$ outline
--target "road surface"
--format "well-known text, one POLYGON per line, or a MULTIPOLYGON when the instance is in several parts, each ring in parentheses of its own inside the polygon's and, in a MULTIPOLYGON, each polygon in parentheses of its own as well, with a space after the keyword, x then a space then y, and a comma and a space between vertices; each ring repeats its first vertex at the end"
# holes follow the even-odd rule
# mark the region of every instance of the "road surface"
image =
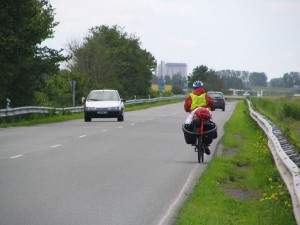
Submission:
MULTIPOLYGON (((175 213, 192 189, 195 182, 204 170, 213 155, 204 158, 205 163, 198 164, 197 155, 190 145, 185 144, 181 126, 187 115, 183 109, 183 103, 177 103, 168 105, 130 112, 125 112, 125 122, 119 122, 115 119, 94 119, 87 124, 83 119, 65 122, 25 127, 8 128, 0 129, 0 225, 160 225, 173 223, 175 213)), ((211 147, 211 152, 215 151, 217 143, 223 133, 222 129, 224 124, 230 116, 235 106, 235 102, 227 102, 225 113, 220 110, 213 112, 214 120, 218 125, 219 136, 211 147)))

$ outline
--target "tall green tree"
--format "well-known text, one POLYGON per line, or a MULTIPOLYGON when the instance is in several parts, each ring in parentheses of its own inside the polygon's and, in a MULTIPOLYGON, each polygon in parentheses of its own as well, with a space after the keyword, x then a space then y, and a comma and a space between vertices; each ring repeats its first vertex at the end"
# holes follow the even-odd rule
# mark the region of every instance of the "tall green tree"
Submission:
POLYGON ((293 87, 295 86, 293 85, 300 85, 300 73, 296 72, 289 72, 291 73, 286 73, 284 74, 282 79, 283 79, 284 86, 288 88, 293 87))
POLYGON ((228 88, 240 89, 244 89, 245 87, 244 83, 243 83, 242 79, 235 77, 223 77, 224 80, 227 88, 230 89, 228 88))
POLYGON ((98 88, 109 88, 118 89, 122 96, 127 97, 135 95, 143 96, 147 96, 149 92, 153 72, 156 67, 156 62, 151 53, 141 48, 139 39, 135 35, 124 32, 123 29, 116 25, 111 27, 104 25, 90 28, 89 34, 81 45, 69 43, 69 49, 74 58, 70 65, 72 71, 86 74, 95 80, 98 88))
POLYGON ((43 40, 53 37, 54 27, 58 25, 54 20, 54 10, 48 0, 16 0, 6 1, 2 0, 0 3, 0 63, 0 102, 8 96, 12 101, 15 106, 19 106, 31 104, 33 100, 35 91, 43 87, 44 83, 48 77, 56 73, 59 69, 59 62, 66 59, 59 51, 41 46, 43 40))
POLYGON ((154 84, 158 84, 158 76, 156 75, 152 75, 152 79, 151 83, 154 84))
POLYGON ((180 74, 174 74, 172 77, 172 85, 176 85, 182 87, 183 85, 182 86, 183 82, 182 79, 182 75, 180 74))
POLYGON ((93 84, 95 82, 84 74, 77 73, 73 73, 68 70, 61 70, 60 73, 56 74, 47 80, 45 87, 42 92, 36 93, 38 94, 36 103, 39 105, 46 106, 46 105, 50 106, 61 107, 70 107, 72 104, 73 96, 73 92, 71 88, 71 81, 74 80, 76 81, 75 98, 75 105, 81 105, 82 101, 82 97, 86 97, 90 91, 90 88, 93 84))
POLYGON ((201 80, 202 82, 206 81, 207 77, 208 67, 203 65, 199 66, 196 66, 198 67, 194 68, 192 73, 189 77, 188 75, 188 87, 192 88, 193 83, 197 80, 201 80))
POLYGON ((169 75, 165 75, 164 78, 164 83, 167 85, 171 85, 172 84, 172 80, 170 76, 169 75))
POLYGON ((254 86, 265 87, 267 86, 267 77, 265 73, 262 73, 254 72, 250 74, 249 78, 249 82, 250 86, 254 86))
POLYGON ((270 81, 270 86, 273 87, 285 87, 285 82, 284 84, 283 78, 272 78, 270 81))
POLYGON ((194 69, 193 70, 192 74, 188 77, 188 87, 192 88, 193 83, 197 80, 199 80, 203 82, 204 83, 204 87, 206 91, 225 91, 226 89, 226 87, 223 79, 213 70, 209 70, 207 66, 201 65, 202 66, 198 66, 194 69))
POLYGON ((249 80, 250 72, 244 71, 225 70, 223 70, 215 72, 224 79, 227 88, 244 89, 249 84, 249 80))

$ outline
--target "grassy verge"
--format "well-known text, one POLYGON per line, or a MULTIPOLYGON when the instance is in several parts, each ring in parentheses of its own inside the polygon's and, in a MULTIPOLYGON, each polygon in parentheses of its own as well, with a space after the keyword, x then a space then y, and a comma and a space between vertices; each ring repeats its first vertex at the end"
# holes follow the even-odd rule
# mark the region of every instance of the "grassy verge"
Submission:
POLYGON ((293 145, 297 147, 300 154, 300 128, 299 130, 300 124, 300 98, 272 97, 265 97, 263 98, 250 98, 254 109, 258 111, 267 117, 275 123, 290 141, 293 145))
POLYGON ((296 224, 293 214, 290 196, 274 164, 272 156, 267 147, 267 142, 266 137, 262 131, 250 116, 245 102, 240 100, 232 117, 224 126, 225 134, 222 140, 223 148, 221 156, 216 156, 208 166, 202 177, 198 182, 192 194, 184 207, 180 210, 177 220, 177 225, 195 225, 201 224, 205 225, 234 224, 250 225, 257 224, 275 224, 282 225, 291 224, 296 224))
MULTIPOLYGON (((84 115, 82 111, 81 113, 67 114, 62 115, 60 114, 58 115, 54 114, 50 115, 46 114, 38 114, 24 115, 13 117, 0 119, 0 128, 14 127, 19 126, 28 126, 47 123, 60 122, 77 119, 84 119, 84 115)), ((125 112, 148 108, 158 106, 175 103, 180 102, 184 101, 183 100, 177 99, 178 100, 173 100, 165 101, 150 103, 131 105, 126 106, 125 108, 125 112)))
POLYGON ((144 109, 152 107, 161 106, 163 105, 175 103, 182 102, 185 100, 181 99, 175 99, 173 100, 164 101, 149 103, 142 104, 138 104, 130 105, 126 106, 125 110, 126 112, 131 111, 137 110, 144 109))

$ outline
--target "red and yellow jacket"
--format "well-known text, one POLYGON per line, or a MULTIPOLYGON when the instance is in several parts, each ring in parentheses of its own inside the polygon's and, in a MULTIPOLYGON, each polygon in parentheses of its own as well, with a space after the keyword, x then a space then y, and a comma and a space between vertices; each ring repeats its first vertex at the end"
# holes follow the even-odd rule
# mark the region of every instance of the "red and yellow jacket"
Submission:
POLYGON ((197 107, 203 107, 210 108, 211 112, 215 110, 215 106, 213 101, 211 97, 207 94, 206 94, 205 90, 201 87, 198 87, 200 88, 197 88, 189 95, 187 97, 184 104, 184 108, 186 112, 190 112, 197 107))

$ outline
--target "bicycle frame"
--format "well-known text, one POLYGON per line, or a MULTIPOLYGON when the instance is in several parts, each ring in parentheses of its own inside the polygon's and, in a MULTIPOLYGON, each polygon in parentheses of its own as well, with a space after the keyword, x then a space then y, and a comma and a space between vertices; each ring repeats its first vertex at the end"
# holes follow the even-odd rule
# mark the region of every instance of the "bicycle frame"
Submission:
POLYGON ((212 129, 208 131, 204 131, 202 134, 197 132, 192 132, 188 130, 185 128, 185 124, 182 125, 182 128, 183 132, 191 135, 196 136, 195 152, 199 153, 198 154, 198 163, 199 163, 203 162, 204 158, 204 149, 202 139, 203 135, 209 134, 216 131, 217 129, 216 123, 213 122, 213 121, 209 121, 211 122, 216 126, 212 129))

